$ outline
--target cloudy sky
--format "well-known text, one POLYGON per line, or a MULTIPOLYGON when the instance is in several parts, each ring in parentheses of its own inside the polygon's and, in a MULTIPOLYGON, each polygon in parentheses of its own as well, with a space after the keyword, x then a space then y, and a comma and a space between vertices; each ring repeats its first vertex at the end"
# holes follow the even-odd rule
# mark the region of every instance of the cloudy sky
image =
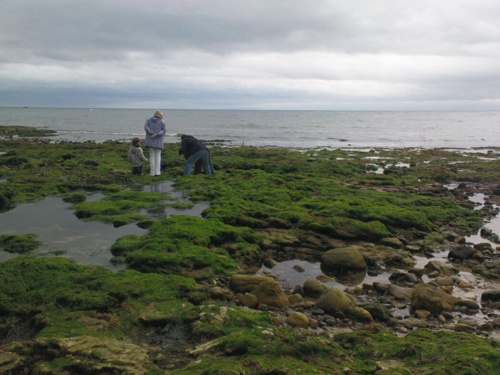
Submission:
POLYGON ((500 1, 494 0, 235 0, 0 0, 0 106, 123 108, 294 109, 325 109, 334 110, 357 109, 500 109, 500 1))

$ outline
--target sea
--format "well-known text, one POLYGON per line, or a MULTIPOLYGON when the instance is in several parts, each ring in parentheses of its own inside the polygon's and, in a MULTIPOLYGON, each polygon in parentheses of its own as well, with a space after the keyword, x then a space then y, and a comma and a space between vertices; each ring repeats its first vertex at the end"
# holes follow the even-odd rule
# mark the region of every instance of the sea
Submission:
MULTIPOLYGON (((345 148, 484 148, 500 146, 500 111, 318 111, 296 110, 184 110, 162 108, 167 127, 166 143, 179 143, 181 134, 189 134, 204 141, 213 141, 231 146, 270 146, 290 148, 345 148)), ((135 137, 144 137, 144 122, 154 114, 155 109, 51 108, 4 108, 0 109, 0 125, 17 125, 50 129, 57 131, 54 140, 85 141, 129 140, 135 137)))

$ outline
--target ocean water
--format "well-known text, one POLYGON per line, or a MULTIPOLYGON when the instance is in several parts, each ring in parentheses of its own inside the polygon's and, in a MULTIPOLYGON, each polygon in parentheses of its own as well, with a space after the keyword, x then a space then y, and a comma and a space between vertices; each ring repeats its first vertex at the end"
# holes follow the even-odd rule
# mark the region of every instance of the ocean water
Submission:
MULTIPOLYGON (((387 147, 392 148, 408 147, 431 148, 463 148, 496 147, 500 139, 500 111, 289 111, 209 110, 162 110, 167 124, 166 143, 180 142, 180 134, 190 134, 202 140, 211 141, 215 140, 230 145, 272 146, 295 148, 387 147)), ((58 132, 53 138, 75 141, 97 141, 130 139, 136 136, 144 137, 143 125, 155 110, 133 109, 65 109, 43 108, 0 108, 0 125, 19 125, 52 129, 58 132)))

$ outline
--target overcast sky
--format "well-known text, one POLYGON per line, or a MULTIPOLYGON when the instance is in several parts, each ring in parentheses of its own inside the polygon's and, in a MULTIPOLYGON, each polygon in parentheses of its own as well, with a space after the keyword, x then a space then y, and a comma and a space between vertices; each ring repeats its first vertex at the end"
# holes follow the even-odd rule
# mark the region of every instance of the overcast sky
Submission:
POLYGON ((500 109, 500 1, 496 0, 316 0, 79 0, 0 0, 0 106, 23 106, 103 108, 298 109, 472 109, 500 109))

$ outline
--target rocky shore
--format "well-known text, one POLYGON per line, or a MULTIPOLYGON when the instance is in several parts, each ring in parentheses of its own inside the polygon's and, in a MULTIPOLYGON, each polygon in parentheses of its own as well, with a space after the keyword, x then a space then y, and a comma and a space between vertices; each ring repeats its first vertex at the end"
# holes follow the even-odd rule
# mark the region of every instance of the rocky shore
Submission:
POLYGON ((125 157, 129 145, 120 142, 76 143, 21 138, 0 140, 0 207, 3 211, 44 196, 59 196, 73 204, 72 209, 81 220, 98 220, 117 226, 134 223, 148 230, 147 234, 121 236, 110 249, 114 262, 127 268, 116 273, 104 268, 78 264, 62 256, 32 257, 29 251, 39 245, 33 232, 0 237, 0 247, 19 256, 0 264, 0 372, 8 374, 305 374, 495 374, 500 365, 500 256, 498 234, 486 224, 496 219, 500 197, 499 150, 300 150, 211 147, 216 176, 182 176, 182 161, 173 144, 165 149, 163 174, 153 179, 174 181, 176 188, 195 202, 211 202, 201 218, 181 214, 159 220, 147 214, 148 209, 177 204, 167 193, 132 191, 126 186, 149 181, 149 176, 131 176, 125 157), (91 202, 87 197, 98 190, 105 198, 91 202), (481 205, 470 198, 485 197, 481 205))

